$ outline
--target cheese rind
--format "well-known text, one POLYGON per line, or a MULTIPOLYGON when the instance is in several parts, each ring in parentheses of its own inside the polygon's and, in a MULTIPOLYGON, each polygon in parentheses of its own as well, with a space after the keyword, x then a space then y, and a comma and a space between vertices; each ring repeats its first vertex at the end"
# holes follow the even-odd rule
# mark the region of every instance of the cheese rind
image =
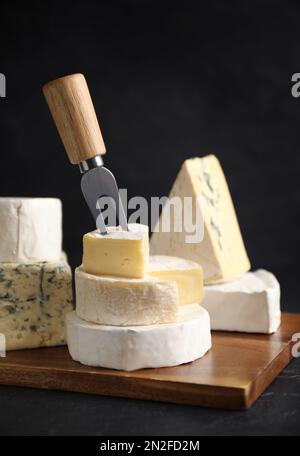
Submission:
POLYGON ((141 278, 145 276, 149 255, 149 231, 147 225, 135 224, 128 224, 128 231, 124 231, 119 227, 107 227, 108 234, 103 235, 96 230, 90 233, 85 234, 83 238, 83 268, 86 273, 97 275, 111 275, 124 277, 141 278))
POLYGON ((0 268, 0 333, 6 337, 6 350, 22 349, 65 344, 65 315, 73 309, 72 288, 72 278, 71 269, 65 260, 58 262, 46 262, 29 264, 17 263, 1 263, 0 268))
POLYGON ((206 286, 204 299, 201 304, 209 312, 211 319, 211 326, 213 330, 238 331, 243 332, 264 333, 268 334, 273 333, 279 328, 281 319, 280 304, 280 286, 275 276, 270 272, 263 270, 258 270, 255 272, 249 272, 244 274, 240 279, 230 282, 222 284, 206 286))
POLYGON ((177 323, 160 325, 124 327, 108 326, 99 325, 86 322, 78 317, 75 312, 68 314, 66 319, 68 348, 71 356, 74 360, 86 365, 129 371, 145 368, 155 368, 173 366, 193 361, 203 356, 211 347, 211 340, 209 316, 206 310, 195 304, 182 307, 180 313, 180 319, 177 323))
MULTIPOLYGON (((204 220, 204 237, 201 242, 187 243, 186 238, 187 234, 183 229, 180 233, 175 231, 175 212, 168 212, 165 207, 151 237, 150 248, 150 254, 173 255, 197 262, 203 267, 205 283, 218 283, 235 279, 251 268, 242 238, 235 211, 225 177, 218 159, 213 155, 209 155, 202 158, 194 158, 185 161, 174 183, 170 193, 170 197, 192 197, 193 206, 188 213, 191 215, 196 213, 195 208, 199 206, 204 220), (161 217, 166 217, 170 222, 171 232, 163 232, 161 226, 161 217)), ((182 218, 185 212, 182 208, 182 218)))
POLYGON ((46 261, 60 261, 62 246, 62 209, 61 200, 54 198, 6 198, 2 197, 0 200, 0 223, 1 227, 0 236, 0 262, 17 262, 28 263, 46 261))
POLYGON ((155 277, 166 280, 175 281, 178 287, 180 305, 188 305, 196 302, 201 303, 204 294, 203 279, 203 271, 200 265, 192 261, 170 256, 152 255, 154 256, 150 256, 148 267, 148 274, 155 277))
POLYGON ((87 321, 107 325, 127 326, 136 325, 146 325, 162 323, 168 323, 176 321, 179 307, 179 300, 177 283, 148 276, 143 279, 133 279, 120 277, 104 276, 97 276, 85 273, 80 266, 75 271, 76 301, 76 312, 79 317, 87 321))

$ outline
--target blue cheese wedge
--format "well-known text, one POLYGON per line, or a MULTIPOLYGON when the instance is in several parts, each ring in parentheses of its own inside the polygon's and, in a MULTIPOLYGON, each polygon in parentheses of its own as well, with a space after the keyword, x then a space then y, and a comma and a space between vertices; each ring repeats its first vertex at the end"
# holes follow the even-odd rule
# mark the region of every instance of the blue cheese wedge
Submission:
POLYGON ((238 278, 250 269, 250 264, 240 230, 234 207, 226 180, 220 163, 214 155, 209 155, 202 158, 194 158, 185 161, 174 183, 169 197, 179 197, 183 203, 181 212, 171 211, 168 205, 164 207, 161 216, 154 229, 150 245, 150 254, 155 255, 171 255, 195 261, 202 266, 204 273, 204 283, 209 284, 229 281, 238 278), (187 242, 190 233, 185 230, 186 220, 194 220, 195 207, 200 209, 204 221, 200 220, 196 224, 199 230, 199 223, 203 224, 203 241, 187 242), (184 200, 187 196, 192 198, 193 206, 184 208, 184 200), (169 232, 162 230, 162 218, 170 228, 169 232), (176 226, 182 226, 183 230, 178 230, 176 226))
POLYGON ((22 263, 0 263, 0 334, 4 334, 6 341, 6 349, 10 350, 59 345, 65 344, 65 315, 73 309, 72 282, 71 269, 64 257, 60 262, 44 262, 28 264, 22 263))

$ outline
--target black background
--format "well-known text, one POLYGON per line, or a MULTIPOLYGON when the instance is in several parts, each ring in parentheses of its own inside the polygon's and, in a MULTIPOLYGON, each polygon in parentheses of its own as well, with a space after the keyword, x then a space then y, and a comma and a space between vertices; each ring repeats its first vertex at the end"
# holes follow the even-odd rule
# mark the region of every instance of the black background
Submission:
POLYGON ((300 159, 299 116, 300 100, 291 96, 291 75, 300 70, 300 7, 298 2, 276 1, 227 2, 165 1, 76 1, 69 2, 23 2, 7 2, 1 6, 1 22, 0 71, 7 77, 7 98, 0 99, 1 172, 0 195, 53 196, 61 198, 64 206, 64 246, 74 267, 81 262, 82 234, 95 228, 80 191, 80 177, 77 167, 69 164, 41 91, 42 85, 52 79, 75 71, 86 74, 108 151, 104 162, 115 174, 121 187, 128 187, 129 196, 161 196, 167 194, 183 160, 193 156, 214 153, 220 158, 226 173, 253 268, 263 267, 271 270, 280 278, 283 291, 283 307, 296 311, 299 223, 299 169, 300 159))
MULTIPOLYGON (((115 174, 121 188, 126 187, 130 196, 140 195, 146 197, 167 195, 181 164, 186 158, 214 153, 219 157, 226 173, 253 268, 264 267, 274 272, 280 280, 283 292, 282 309, 298 311, 299 253, 299 173, 300 157, 299 118, 300 100, 291 96, 292 74, 300 71, 300 3, 295 1, 225 1, 221 2, 181 1, 74 1, 68 2, 2 2, 0 9, 0 71, 7 77, 7 98, 0 98, 1 196, 54 196, 62 199, 64 207, 64 246, 73 267, 81 263, 82 235, 95 227, 80 191, 80 175, 77 167, 69 164, 41 91, 43 83, 63 75, 81 71, 86 75, 107 147, 106 164, 115 174)), ((146 405, 136 402, 95 398, 90 406, 84 396, 74 395, 70 404, 65 394, 63 403, 71 408, 61 417, 62 427, 52 432, 72 432, 72 412, 74 405, 88 415, 90 421, 78 416, 74 432, 97 433, 99 406, 104 407, 110 423, 101 432, 160 432, 196 432, 200 418, 203 434, 244 432, 237 424, 243 422, 248 432, 288 433, 299 428, 299 392, 294 391, 296 384, 290 381, 290 394, 283 379, 247 414, 234 416, 221 412, 196 410, 173 406, 146 405), (174 427, 161 424, 166 417, 174 427), (268 410, 268 427, 262 410, 268 410), (124 421, 117 412, 122 407, 124 421), (289 415, 295 424, 287 424, 289 415), (270 397, 277 388, 276 399, 270 397), (143 421, 147 409, 148 417, 143 421)), ((34 392, 18 395, 15 390, 2 388, 6 425, 1 430, 11 433, 52 433, 42 425, 43 410, 48 410, 47 417, 55 423, 56 396, 45 396, 50 393, 34 392), (35 426, 23 426, 21 417, 25 409, 33 418, 35 426), (38 414, 34 416, 36 393, 43 398, 38 414), (13 410, 12 420, 7 419, 7 410, 13 410)), ((299 373, 293 373, 294 382, 299 382, 299 373)))

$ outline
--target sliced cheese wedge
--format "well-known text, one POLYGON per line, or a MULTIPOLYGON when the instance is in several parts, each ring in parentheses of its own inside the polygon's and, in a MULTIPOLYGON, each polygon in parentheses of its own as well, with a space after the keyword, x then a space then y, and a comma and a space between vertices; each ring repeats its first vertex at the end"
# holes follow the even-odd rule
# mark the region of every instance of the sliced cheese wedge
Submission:
POLYGON ((203 271, 200 265, 194 262, 177 257, 154 255, 149 257, 148 274, 158 278, 171 281, 175 281, 178 287, 180 305, 186 305, 194 303, 201 303, 204 294, 203 279, 203 271))
MULTIPOLYGON (((216 283, 236 279, 251 268, 241 234, 235 211, 225 177, 218 159, 213 155, 209 155, 202 158, 194 158, 185 161, 174 183, 170 193, 170 197, 192 197, 193 205, 187 212, 194 221, 195 208, 199 204, 204 220, 204 237, 202 241, 193 243, 186 243, 188 233, 183 230, 179 232, 175 231, 175 227, 181 224, 175 221, 176 211, 171 211, 169 206, 164 207, 151 239, 150 248, 150 254, 173 255, 197 262, 204 268, 204 283, 216 283), (170 222, 171 232, 163 232, 161 222, 163 216, 170 222)), ((182 206, 182 219, 184 214, 184 206, 182 206)))
POLYGON ((149 239, 148 226, 140 224, 128 224, 128 231, 124 231, 119 227, 107 227, 108 234, 103 235, 96 230, 90 233, 85 234, 83 238, 83 270, 88 273, 96 275, 111 275, 127 277, 140 278, 144 277, 149 257, 149 239))
POLYGON ((176 282, 148 276, 143 279, 133 279, 120 277, 104 276, 99 276, 88 274, 80 267, 75 270, 76 298, 76 311, 78 316, 83 319, 92 322, 100 324, 121 326, 144 325, 175 322, 177 320, 179 305, 179 299, 178 288, 176 282))
POLYGON ((258 270, 255 272, 249 272, 244 274, 240 279, 230 282, 222 284, 206 286, 204 299, 201 305, 206 308, 210 315, 211 319, 211 325, 213 330, 221 330, 260 333, 264 333, 268 334, 273 333, 279 328, 281 319, 280 302, 280 286, 275 276, 270 272, 263 270, 258 270))
POLYGON ((155 368, 173 366, 193 361, 203 356, 211 347, 210 321, 207 311, 196 304, 182 307, 180 319, 177 323, 159 325, 126 327, 106 326, 89 323, 79 318, 75 312, 69 313, 66 319, 68 348, 71 356, 74 360, 86 365, 91 366, 130 371, 145 368, 155 368))

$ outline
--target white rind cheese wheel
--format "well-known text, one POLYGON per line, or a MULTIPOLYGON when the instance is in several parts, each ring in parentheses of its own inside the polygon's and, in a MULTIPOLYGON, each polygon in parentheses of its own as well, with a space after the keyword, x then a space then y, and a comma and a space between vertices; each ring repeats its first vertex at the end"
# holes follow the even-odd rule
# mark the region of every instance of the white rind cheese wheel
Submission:
POLYGON ((238 331, 242 332, 263 333, 269 334, 274 332, 279 328, 281 319, 280 304, 280 286, 275 276, 270 272, 263 270, 258 270, 254 272, 245 273, 240 279, 230 282, 222 284, 206 286, 204 299, 201 304, 209 312, 211 320, 211 326, 213 330, 238 331))
POLYGON ((169 281, 149 276, 142 279, 134 279, 118 277, 92 275, 85 273, 80 266, 75 272, 76 298, 76 311, 78 316, 87 321, 101 324, 121 326, 144 325, 175 322, 178 316, 179 300, 178 290, 176 282, 169 281))
POLYGON ((210 321, 207 311, 197 304, 181 307, 179 322, 175 323, 160 325, 125 327, 106 326, 89 323, 79 318, 75 312, 69 313, 66 318, 67 334, 67 341, 70 354, 73 359, 89 366, 101 367, 129 371, 145 368, 155 368, 173 366, 193 361, 203 356, 211 347, 210 321))
POLYGON ((61 256, 62 246, 62 209, 61 200, 54 198, 20 198, 16 197, 12 198, 0 198, 0 262, 15 262, 26 263, 46 261, 59 261, 61 256))

